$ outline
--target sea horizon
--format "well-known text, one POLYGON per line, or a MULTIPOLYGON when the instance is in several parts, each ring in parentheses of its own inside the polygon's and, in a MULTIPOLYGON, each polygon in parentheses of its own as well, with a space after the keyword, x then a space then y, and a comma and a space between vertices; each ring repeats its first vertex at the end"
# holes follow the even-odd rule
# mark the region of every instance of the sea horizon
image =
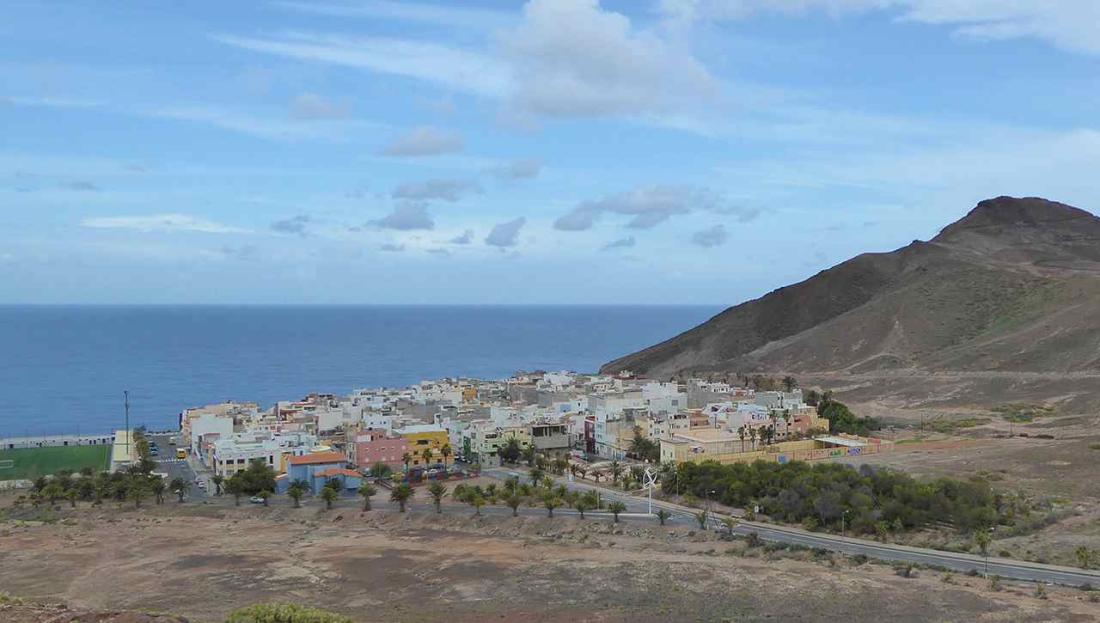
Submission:
POLYGON ((443 377, 504 378, 518 370, 546 369, 594 372, 605 362, 684 332, 726 308, 720 305, 482 304, 227 304, 0 304, 0 342, 8 351, 0 366, 0 390, 8 397, 0 417, 0 437, 107 433, 122 427, 122 391, 130 391, 131 423, 157 429, 173 427, 181 410, 225 400, 252 401, 268 406, 279 400, 296 400, 312 392, 346 394, 357 388, 400 387, 443 377))

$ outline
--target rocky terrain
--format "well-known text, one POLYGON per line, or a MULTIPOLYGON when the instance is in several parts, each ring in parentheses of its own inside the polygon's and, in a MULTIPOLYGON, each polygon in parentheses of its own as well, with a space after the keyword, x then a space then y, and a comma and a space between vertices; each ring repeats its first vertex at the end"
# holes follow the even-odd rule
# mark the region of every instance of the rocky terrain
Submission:
POLYGON ((602 372, 628 370, 662 379, 683 372, 752 372, 785 373, 831 385, 860 385, 867 400, 887 396, 918 402, 964 394, 967 400, 986 405, 1017 400, 1058 402, 1082 412, 1100 404, 1100 218, 1077 208, 1042 199, 1002 197, 984 201, 929 242, 917 241, 893 252, 861 255, 798 283, 729 309, 701 325, 667 341, 606 364, 602 372))

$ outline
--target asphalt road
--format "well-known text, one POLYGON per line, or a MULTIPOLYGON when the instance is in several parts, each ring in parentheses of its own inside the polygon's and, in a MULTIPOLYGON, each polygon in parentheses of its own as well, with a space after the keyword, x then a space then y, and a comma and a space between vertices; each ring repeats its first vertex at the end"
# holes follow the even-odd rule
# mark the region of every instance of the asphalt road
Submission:
MULTIPOLYGON (((980 556, 883 543, 748 521, 739 519, 734 532, 743 536, 754 532, 765 541, 823 549, 853 555, 863 555, 880 560, 940 567, 963 573, 975 571, 984 575, 997 575, 1003 578, 1073 586, 1091 585, 1100 588, 1100 572, 993 557, 987 559, 980 556)), ((648 505, 645 499, 618 491, 581 482, 570 482, 565 477, 555 479, 572 490, 598 489, 604 499, 616 499, 626 504, 630 512, 637 514, 645 513, 648 505)), ((693 510, 654 499, 652 503, 654 509, 663 508, 673 514, 667 523, 698 526, 693 510)), ((483 470, 483 475, 500 479, 517 476, 526 482, 527 474, 519 470, 504 468, 483 470)), ((712 515, 708 522, 710 529, 720 530, 725 528, 720 519, 712 515)))
MULTIPOLYGON (((199 477, 186 460, 175 459, 176 446, 169 445, 168 438, 172 435, 150 435, 149 440, 157 442, 160 455, 152 458, 158 463, 154 471, 168 474, 166 484, 178 477, 192 484, 187 495, 187 499, 200 500, 205 498, 209 495, 194 483, 199 477)), ((206 482, 208 489, 212 486, 211 482, 206 482)))

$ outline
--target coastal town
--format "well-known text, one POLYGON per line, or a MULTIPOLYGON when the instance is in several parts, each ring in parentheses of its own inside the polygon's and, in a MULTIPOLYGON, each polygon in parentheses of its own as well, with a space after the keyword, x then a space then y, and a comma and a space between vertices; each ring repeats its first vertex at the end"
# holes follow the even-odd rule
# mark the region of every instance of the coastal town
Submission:
POLYGON ((505 380, 450 379, 427 381, 402 389, 358 389, 346 396, 314 393, 298 401, 280 401, 266 409, 253 402, 229 402, 188 409, 181 413, 177 452, 200 471, 226 479, 258 460, 276 472, 277 492, 284 492, 291 482, 306 479, 315 493, 326 483, 338 481, 342 490, 356 490, 367 477, 393 474, 407 483, 423 482, 458 465, 466 470, 500 466, 502 462, 536 454, 587 468, 595 466, 590 478, 618 463, 665 464, 712 461, 724 464, 762 460, 780 463, 879 453, 890 447, 888 440, 830 432, 830 424, 791 381, 775 390, 762 390, 692 377, 683 383, 646 380, 627 374, 609 376, 542 371, 516 374, 505 380))

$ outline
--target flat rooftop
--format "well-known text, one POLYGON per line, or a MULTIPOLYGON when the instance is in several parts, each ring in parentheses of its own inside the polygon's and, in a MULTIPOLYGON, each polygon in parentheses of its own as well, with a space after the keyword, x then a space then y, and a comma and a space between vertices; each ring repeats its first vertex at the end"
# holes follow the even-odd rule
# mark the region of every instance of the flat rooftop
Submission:
POLYGON ((740 437, 736 433, 726 430, 708 427, 706 428, 701 427, 673 433, 674 439, 682 439, 688 441, 693 441, 699 443, 706 443, 740 441, 740 437))
POLYGON ((845 447, 864 447, 868 445, 865 441, 829 435, 814 437, 814 441, 845 447))

